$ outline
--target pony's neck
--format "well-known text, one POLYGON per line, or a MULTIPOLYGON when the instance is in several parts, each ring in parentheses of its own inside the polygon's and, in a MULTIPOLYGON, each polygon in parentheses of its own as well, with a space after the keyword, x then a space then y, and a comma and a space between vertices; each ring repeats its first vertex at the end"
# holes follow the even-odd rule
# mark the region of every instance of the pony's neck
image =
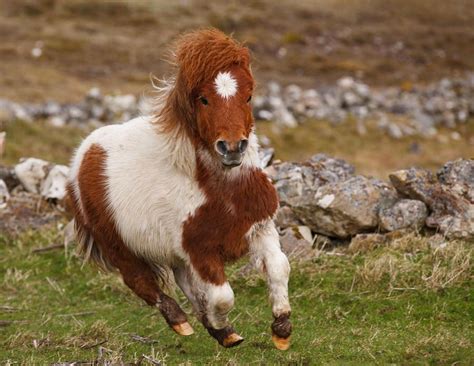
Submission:
POLYGON ((190 138, 177 126, 174 130, 165 132, 163 132, 165 139, 166 150, 169 157, 170 164, 190 177, 194 177, 196 169, 196 151, 190 138))

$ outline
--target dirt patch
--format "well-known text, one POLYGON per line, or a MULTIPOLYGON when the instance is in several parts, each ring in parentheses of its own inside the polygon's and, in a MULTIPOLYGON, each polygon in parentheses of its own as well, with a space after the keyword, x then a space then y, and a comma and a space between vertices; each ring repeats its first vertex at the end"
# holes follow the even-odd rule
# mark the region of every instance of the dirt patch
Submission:
POLYGON ((18 192, 11 197, 6 208, 0 210, 0 232, 6 235, 13 236, 25 231, 39 229, 46 225, 55 223, 65 215, 59 207, 43 200, 40 196, 26 192, 18 192))

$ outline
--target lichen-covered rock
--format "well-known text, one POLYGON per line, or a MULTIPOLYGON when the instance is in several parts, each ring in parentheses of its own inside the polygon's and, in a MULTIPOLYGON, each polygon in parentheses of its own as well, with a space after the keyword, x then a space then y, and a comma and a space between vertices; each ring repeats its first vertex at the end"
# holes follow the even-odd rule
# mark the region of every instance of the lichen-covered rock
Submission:
POLYGON ((444 185, 450 187, 450 190, 460 196, 464 197, 472 203, 474 203, 474 159, 458 159, 458 160, 446 163, 438 172, 437 174, 439 182, 444 185))
POLYGON ((55 165, 49 172, 46 178, 41 185, 41 196, 49 200, 61 200, 65 197, 66 193, 67 176, 69 172, 69 167, 62 165, 55 165))
POLYGON ((393 231, 408 228, 412 228, 416 229, 423 226, 427 217, 428 213, 426 205, 422 201, 407 199, 402 199, 390 207, 382 208, 379 212, 379 220, 380 228, 385 231, 393 231))
POLYGON ((310 242, 300 233, 299 229, 295 227, 296 228, 288 228, 281 234, 280 239, 281 248, 284 253, 290 257, 297 257, 299 258, 307 256, 313 251, 313 249, 310 242))
POLYGON ((361 176, 356 176, 343 181, 321 186, 312 197, 308 197, 295 203, 292 207, 303 223, 311 228, 314 232, 321 233, 327 236, 345 238, 363 232, 375 229, 378 225, 378 213, 379 209, 395 199, 396 194, 393 188, 382 182, 375 179, 371 179, 361 176))
POLYGON ((278 209, 274 219, 275 224, 279 227, 282 228, 286 228, 301 225, 301 223, 298 218, 297 216, 289 206, 283 206, 278 209))
POLYGON ((40 159, 32 158, 27 158, 15 166, 14 171, 19 180, 23 186, 28 192, 35 193, 40 193, 42 181, 46 178, 51 166, 49 162, 40 159))
POLYGON ((329 183, 334 183, 348 178, 354 175, 355 168, 343 160, 329 157, 323 154, 318 154, 301 164, 286 162, 273 165, 271 170, 267 170, 274 183, 279 195, 281 205, 292 205, 296 204, 302 200, 311 199, 314 195, 319 187, 329 183))
MULTIPOLYGON (((458 169, 453 169, 458 164, 448 163, 440 172, 440 181, 437 180, 433 174, 426 170, 413 168, 406 170, 397 171, 389 176, 392 183, 401 194, 413 199, 422 201, 427 205, 431 212, 426 221, 427 226, 437 229, 448 237, 453 238, 474 238, 474 204, 466 197, 464 188, 458 183, 467 177, 457 179, 453 174, 458 169)), ((471 175, 467 174, 468 183, 471 175)), ((464 171, 463 168, 458 171, 464 171)))
POLYGON ((10 198, 10 196, 6 183, 2 180, 0 178, 0 209, 6 208, 7 202, 10 198))
POLYGON ((4 166, 0 166, 0 179, 4 181, 6 185, 10 192, 11 191, 17 186, 21 184, 21 183, 15 173, 13 168, 8 167, 4 166))

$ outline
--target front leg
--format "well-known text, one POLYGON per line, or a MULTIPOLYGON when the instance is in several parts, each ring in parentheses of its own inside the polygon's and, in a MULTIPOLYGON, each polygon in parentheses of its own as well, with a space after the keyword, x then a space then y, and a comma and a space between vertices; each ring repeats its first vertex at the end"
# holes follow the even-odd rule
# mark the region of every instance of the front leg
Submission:
MULTIPOLYGON (((242 342, 243 338, 235 332, 228 320, 228 314, 233 307, 234 301, 234 294, 232 289, 227 281, 220 284, 214 284, 203 279, 196 269, 191 265, 183 263, 180 267, 175 268, 174 271, 176 282, 193 305, 194 310, 198 318, 206 328, 211 336, 215 338, 223 347, 231 347, 236 346, 242 342)), ((223 265, 222 268, 213 268, 216 270, 222 271, 221 275, 225 277, 223 265)), ((207 266, 208 271, 213 266, 207 266)))
POLYGON ((272 326, 272 339, 276 347, 281 350, 285 350, 289 348, 292 327, 289 319, 291 310, 288 298, 288 283, 290 270, 290 266, 286 255, 281 251, 279 237, 273 221, 269 220, 262 225, 258 226, 255 232, 251 234, 249 238, 251 259, 257 268, 263 272, 266 276, 269 289, 269 293, 274 319, 272 326))

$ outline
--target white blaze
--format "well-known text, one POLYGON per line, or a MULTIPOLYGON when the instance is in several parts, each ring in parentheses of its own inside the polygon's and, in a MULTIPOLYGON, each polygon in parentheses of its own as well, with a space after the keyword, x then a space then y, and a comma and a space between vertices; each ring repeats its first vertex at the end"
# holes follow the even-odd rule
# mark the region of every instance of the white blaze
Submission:
POLYGON ((237 82, 230 72, 219 72, 215 79, 215 85, 217 94, 222 97, 226 99, 235 95, 237 91, 237 82))

